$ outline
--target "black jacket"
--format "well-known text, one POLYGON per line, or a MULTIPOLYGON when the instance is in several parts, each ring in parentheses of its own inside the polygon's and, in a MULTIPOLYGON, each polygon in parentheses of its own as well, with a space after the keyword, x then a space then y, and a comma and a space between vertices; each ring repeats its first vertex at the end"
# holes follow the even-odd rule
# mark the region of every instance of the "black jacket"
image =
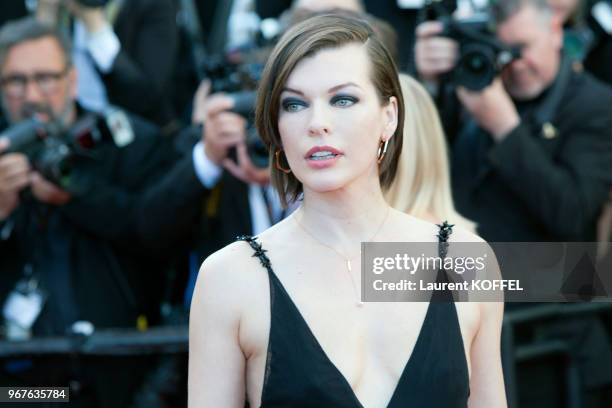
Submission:
MULTIPOLYGON (((98 146, 94 151, 97 159, 75 167, 75 171, 83 171, 94 176, 94 187, 86 194, 73 197, 69 203, 60 207, 50 207, 25 196, 8 221, 0 224, 0 230, 13 222, 12 231, 8 239, 0 240, 0 302, 4 302, 6 296, 21 276, 25 265, 30 264, 48 298, 32 329, 34 336, 63 335, 67 326, 77 319, 91 321, 96 328, 136 327, 140 316, 145 315, 150 325, 158 321, 160 301, 167 278, 163 253, 151 251, 138 229, 135 215, 142 192, 166 171, 170 162, 166 162, 168 148, 157 127, 132 115, 129 119, 135 138, 132 143, 120 149, 108 144, 98 146)), ((114 356, 70 358, 62 356, 32 359, 30 367, 15 371, 3 363, 0 378, 4 384, 30 386, 42 383, 55 386, 76 385, 71 391, 71 400, 79 406, 104 407, 129 406, 147 366, 145 357, 114 356)))
POLYGON ((174 118, 174 114, 170 96, 172 88, 171 82, 178 51, 178 31, 176 23, 176 10, 173 0, 129 0, 122 3, 121 9, 114 24, 114 30, 121 43, 121 49, 114 62, 110 72, 101 75, 107 90, 110 102, 142 116, 162 126, 174 118))
POLYGON ((149 238, 147 245, 162 250, 185 249, 196 250, 202 259, 213 252, 234 241, 237 236, 252 233, 252 223, 248 195, 248 185, 224 171, 216 185, 210 190, 205 188, 197 178, 192 157, 192 148, 199 141, 201 129, 197 127, 191 127, 186 129, 177 136, 175 143, 175 159, 173 167, 159 180, 144 193, 137 212, 140 235, 149 238))
MULTIPOLYGON (((11 230, 11 234, 0 241, 0 269, 3 275, 0 297, 2 302, 22 273, 23 264, 31 264, 44 275, 51 264, 62 265, 59 271, 69 271, 69 275, 64 281, 74 294, 75 311, 71 318, 90 321, 97 327, 135 327, 138 314, 146 314, 154 323, 161 289, 164 284, 161 267, 156 261, 155 256, 147 252, 146 241, 139 234, 134 215, 141 192, 166 169, 166 149, 156 126, 135 117, 129 117, 136 140, 122 149, 106 145, 96 148, 97 160, 89 162, 87 171, 95 178, 94 186, 86 195, 74 197, 65 206, 55 207, 40 203, 26 193, 19 207, 0 226, 11 230), (56 252, 48 247, 58 242, 56 233, 60 234, 65 243, 63 250, 68 252, 62 259, 51 259, 43 257, 56 252), (52 223, 57 228, 52 231, 52 223)), ((58 284, 56 276, 40 276, 41 281, 47 281, 48 301, 33 329, 35 335, 61 335, 67 322, 47 313, 70 297, 70 291, 58 284)))
POLYGON ((462 214, 478 223, 478 231, 487 241, 591 241, 595 239, 595 225, 612 183, 612 90, 585 73, 572 68, 565 59, 556 81, 541 97, 526 106, 520 106, 521 122, 501 143, 495 144, 488 135, 481 131, 471 146, 461 146, 466 136, 447 127, 447 133, 455 137, 452 149, 452 169, 453 195, 457 208, 462 214), (556 129, 556 134, 543 132, 543 123, 547 121, 542 114, 544 105, 550 112, 550 122, 556 129), (561 72, 566 72, 563 82, 561 72))

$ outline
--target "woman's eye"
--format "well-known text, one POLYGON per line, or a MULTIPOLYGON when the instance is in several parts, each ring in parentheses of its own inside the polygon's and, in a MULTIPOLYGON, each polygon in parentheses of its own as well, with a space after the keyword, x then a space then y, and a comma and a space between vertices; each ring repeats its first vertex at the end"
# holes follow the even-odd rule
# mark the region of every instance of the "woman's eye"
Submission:
POLYGON ((307 105, 303 102, 298 100, 293 99, 289 99, 282 102, 282 106, 284 111, 289 112, 295 112, 299 111, 307 105))
POLYGON ((340 107, 347 107, 351 106, 357 102, 357 98, 349 96, 336 96, 331 100, 332 105, 340 107))

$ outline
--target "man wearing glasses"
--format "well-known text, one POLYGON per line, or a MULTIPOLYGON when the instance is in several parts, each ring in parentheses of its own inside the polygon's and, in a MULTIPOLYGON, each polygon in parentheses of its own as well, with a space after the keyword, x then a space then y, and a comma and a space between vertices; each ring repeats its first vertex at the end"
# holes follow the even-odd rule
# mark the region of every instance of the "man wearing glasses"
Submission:
MULTIPOLYGON (((0 290, 1 318, 9 338, 21 338, 65 335, 72 332, 83 332, 83 327, 142 327, 155 316, 157 294, 161 292, 162 278, 154 274, 160 267, 152 267, 153 260, 145 258, 133 220, 134 197, 164 170, 166 157, 155 126, 127 115, 122 132, 132 132, 133 142, 121 148, 107 142, 94 148, 95 158, 87 166, 95 186, 84 195, 72 193, 45 179, 23 153, 9 151, 9 141, 0 134, 0 290)), ((69 44, 55 31, 31 18, 5 24, 0 33, 0 81, 2 108, 6 124, 0 125, 0 131, 32 118, 44 123, 52 122, 66 130, 87 113, 75 102, 77 73, 70 61, 69 44)), ((129 369, 125 368, 125 360, 108 359, 81 367, 78 372, 62 358, 46 362, 31 360, 17 364, 0 362, 0 383, 6 385, 36 386, 41 385, 75 385, 69 397, 84 400, 84 406, 96 406, 103 399, 117 406, 127 406, 130 391, 139 379, 140 360, 129 362, 129 369)))

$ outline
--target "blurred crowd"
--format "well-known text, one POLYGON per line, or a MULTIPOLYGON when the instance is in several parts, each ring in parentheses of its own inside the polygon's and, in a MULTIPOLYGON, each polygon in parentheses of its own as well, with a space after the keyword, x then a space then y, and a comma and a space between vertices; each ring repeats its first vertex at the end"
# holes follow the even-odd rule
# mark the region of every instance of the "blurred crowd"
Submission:
MULTIPOLYGON (((605 0, 418 1, 414 0, 3 0, 0 16, 0 295, 4 339, 13 340, 87 333, 100 328, 135 328, 143 331, 154 325, 186 323, 193 286, 202 260, 240 235, 260 233, 296 209, 284 207, 269 181, 269 165, 288 166, 269 154, 251 123, 258 79, 270 49, 286 28, 316 13, 339 12, 367 18, 395 58, 402 75, 407 115, 400 170, 386 197, 394 207, 437 223, 448 219, 494 242, 576 241, 599 242, 596 257, 602 262, 612 255, 609 245, 612 229, 612 4, 605 0)), ((148 380, 162 366, 176 374, 185 371, 184 359, 114 358, 76 363, 65 358, 1 360, 0 385, 71 385, 75 403, 84 406, 184 406, 184 379, 174 377, 176 387, 167 386, 155 402, 142 396, 148 380)), ((567 321, 564 331, 583 337, 575 343, 580 353, 582 383, 589 407, 612 406, 612 326, 610 316, 591 316, 577 326, 567 321)), ((532 395, 522 395, 521 407, 563 406, 552 380, 532 395)), ((542 378, 540 370, 524 376, 523 392, 542 378)))

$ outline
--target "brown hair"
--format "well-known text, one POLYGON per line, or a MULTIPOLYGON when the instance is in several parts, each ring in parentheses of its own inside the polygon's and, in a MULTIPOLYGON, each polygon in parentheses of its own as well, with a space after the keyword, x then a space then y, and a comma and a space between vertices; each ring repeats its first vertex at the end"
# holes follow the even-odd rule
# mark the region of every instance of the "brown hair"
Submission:
MULTIPOLYGON (((298 24, 285 33, 272 51, 265 68, 259 85, 255 116, 255 121, 259 134, 269 149, 272 183, 279 193, 283 205, 296 201, 303 190, 301 182, 291 173, 286 174, 275 168, 275 152, 283 147, 278 129, 278 121, 280 106, 280 96, 289 76, 297 64, 303 59, 310 56, 323 49, 335 48, 352 43, 360 43, 365 46, 372 66, 371 78, 381 103, 386 104, 392 96, 396 97, 398 106, 398 117, 397 128, 393 137, 389 139, 387 153, 379 167, 381 188, 385 189, 389 187, 395 177, 402 146, 404 111, 403 98, 396 67, 392 57, 368 23, 362 19, 333 14, 314 16, 298 24)), ((283 159, 282 167, 288 167, 288 163, 283 159)))
POLYGON ((332 14, 360 19, 364 20, 371 25, 373 31, 389 52, 397 65, 398 57, 398 40, 396 31, 389 23, 368 13, 336 8, 330 9, 323 11, 313 11, 305 9, 297 9, 289 10, 287 17, 287 29, 304 21, 315 16, 332 14))

